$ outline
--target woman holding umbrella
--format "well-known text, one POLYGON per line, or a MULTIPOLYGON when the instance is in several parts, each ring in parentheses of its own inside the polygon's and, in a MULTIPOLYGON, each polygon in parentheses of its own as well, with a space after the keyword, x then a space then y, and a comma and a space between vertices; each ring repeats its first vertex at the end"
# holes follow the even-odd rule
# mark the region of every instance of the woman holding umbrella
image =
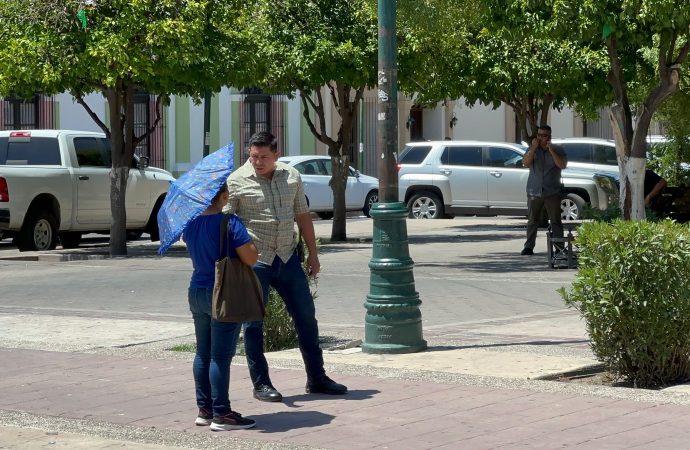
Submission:
MULTIPOLYGON (((235 351, 241 324, 215 321, 211 317, 212 299, 215 277, 215 264, 221 257, 220 242, 220 224, 226 216, 221 212, 229 197, 226 181, 233 169, 233 144, 229 145, 204 158, 181 177, 172 183, 158 215, 161 245, 159 251, 162 256, 183 234, 194 269, 189 288, 188 299, 194 322, 196 341, 196 353, 193 365, 197 405, 199 409, 196 425, 207 426, 216 431, 251 428, 255 426, 254 420, 245 418, 231 409, 228 395, 230 363, 235 351)), ((258 258, 257 250, 246 229, 237 216, 229 215, 227 231, 228 257, 238 257, 243 263, 253 266, 258 258)))
MULTIPOLYGON (((194 268, 189 290, 189 304, 194 320, 197 349, 193 365, 197 404, 199 411, 195 424, 201 426, 210 426, 211 430, 218 431, 252 428, 256 422, 230 409, 229 386, 230 363, 235 352, 241 324, 213 320, 211 316, 211 301, 214 285, 215 263, 220 257, 220 228, 224 215, 221 210, 228 200, 227 184, 224 184, 207 209, 190 223, 184 233, 184 237, 194 268)), ((257 250, 246 229, 237 216, 230 214, 226 239, 230 243, 229 257, 239 257, 242 262, 251 266, 256 263, 258 256, 257 250)))

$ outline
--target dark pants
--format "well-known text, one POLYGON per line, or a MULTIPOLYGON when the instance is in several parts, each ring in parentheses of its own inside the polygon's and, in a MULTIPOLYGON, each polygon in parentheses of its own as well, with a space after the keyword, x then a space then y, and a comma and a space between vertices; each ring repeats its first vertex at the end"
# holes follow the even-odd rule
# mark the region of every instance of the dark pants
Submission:
MULTIPOLYGON (((315 307, 306 276, 302 268, 296 251, 285 264, 277 255, 272 264, 268 265, 260 262, 254 266, 254 270, 261 283, 266 304, 269 298, 269 288, 273 287, 283 299, 287 310, 294 322, 300 349, 305 364, 308 380, 317 380, 325 375, 322 351, 319 345, 318 327, 315 315, 315 307)), ((263 350, 263 338, 262 321, 244 323, 244 332, 245 348, 249 371, 254 385, 266 384, 271 385, 268 369, 268 365, 263 350)))
POLYGON ((536 241, 537 232, 543 213, 543 209, 546 209, 547 214, 550 224, 552 233, 552 237, 559 238, 563 238, 563 227, 561 219, 561 195, 557 194, 552 196, 542 197, 528 197, 528 213, 527 236, 524 248, 534 249, 536 241))
POLYGON ((240 323, 219 322, 211 318, 212 288, 189 288, 188 295, 189 305, 194 321, 197 348, 193 364, 193 372, 195 383, 197 407, 212 411, 215 417, 227 414, 231 411, 229 398, 230 364, 235 352, 240 329, 240 323))

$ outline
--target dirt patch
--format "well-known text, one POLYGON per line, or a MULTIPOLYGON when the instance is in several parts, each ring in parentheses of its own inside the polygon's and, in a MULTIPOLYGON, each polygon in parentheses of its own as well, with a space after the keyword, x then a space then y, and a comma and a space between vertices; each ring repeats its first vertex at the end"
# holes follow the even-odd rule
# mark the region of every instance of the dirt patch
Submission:
MULTIPOLYGON (((602 366, 560 374, 546 379, 559 382, 585 384, 614 387, 637 388, 633 383, 628 381, 617 379, 602 366)), ((690 380, 678 380, 677 382, 655 388, 648 388, 651 390, 658 390, 680 384, 686 383, 690 380)))

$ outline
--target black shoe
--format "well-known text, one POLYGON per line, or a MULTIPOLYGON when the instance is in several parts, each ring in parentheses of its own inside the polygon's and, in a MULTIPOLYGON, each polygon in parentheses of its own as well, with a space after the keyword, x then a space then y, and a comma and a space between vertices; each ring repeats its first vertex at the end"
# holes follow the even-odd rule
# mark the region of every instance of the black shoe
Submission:
POLYGON ((320 380, 316 381, 308 381, 306 385, 306 393, 317 393, 331 395, 343 395, 347 393, 347 387, 341 384, 335 382, 327 376, 323 376, 320 380))
POLYGON ((264 384, 262 385, 256 385, 253 391, 253 396, 258 400, 266 402, 281 402, 283 399, 282 395, 272 386, 264 384))
POLYGON ((213 418, 210 425, 210 429, 213 431, 226 431, 253 428, 255 425, 255 421, 251 419, 245 418, 240 414, 234 411, 230 411, 230 413, 226 415, 213 418))
POLYGON ((527 255, 534 255, 533 249, 524 247, 520 254, 524 256, 527 255))

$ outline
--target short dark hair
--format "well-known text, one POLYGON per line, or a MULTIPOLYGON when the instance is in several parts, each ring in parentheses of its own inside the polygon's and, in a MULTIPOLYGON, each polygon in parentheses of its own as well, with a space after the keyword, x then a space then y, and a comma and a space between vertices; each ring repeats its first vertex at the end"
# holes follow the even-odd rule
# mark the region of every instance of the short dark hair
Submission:
POLYGON ((547 131, 550 135, 552 132, 552 130, 550 126, 548 125, 542 125, 538 126, 537 130, 542 130, 547 131))
POLYGON ((253 134, 250 138, 248 144, 250 150, 252 146, 261 147, 270 147, 272 152, 277 152, 277 140, 274 135, 267 131, 261 131, 253 134))
POLYGON ((215 203, 224 193, 228 191, 228 187, 227 182, 224 182, 219 189, 219 190, 216 194, 212 200, 212 203, 215 203))

